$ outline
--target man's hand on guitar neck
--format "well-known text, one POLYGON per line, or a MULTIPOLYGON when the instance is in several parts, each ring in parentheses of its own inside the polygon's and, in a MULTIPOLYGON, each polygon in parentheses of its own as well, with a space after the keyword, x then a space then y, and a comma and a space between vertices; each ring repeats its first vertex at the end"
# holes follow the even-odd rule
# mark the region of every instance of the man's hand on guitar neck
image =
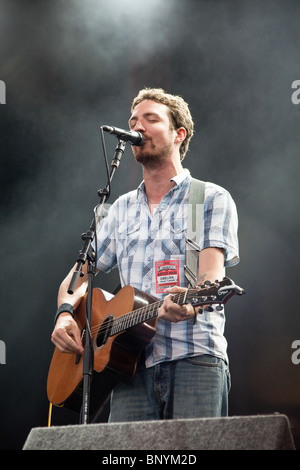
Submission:
POLYGON ((174 294, 185 291, 186 288, 175 286, 171 288, 165 290, 168 295, 164 298, 162 306, 158 310, 158 319, 160 318, 166 320, 176 323, 182 321, 188 320, 195 317, 195 313, 194 309, 191 304, 179 305, 173 302, 172 298, 172 294, 174 294))

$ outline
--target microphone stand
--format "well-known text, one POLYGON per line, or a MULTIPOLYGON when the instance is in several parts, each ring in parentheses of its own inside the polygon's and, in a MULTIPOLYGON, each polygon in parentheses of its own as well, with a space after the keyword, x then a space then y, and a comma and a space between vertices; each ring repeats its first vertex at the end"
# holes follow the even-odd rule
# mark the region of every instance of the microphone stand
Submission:
MULTIPOLYGON (((85 308, 86 326, 86 338, 84 346, 83 363, 83 396, 80 417, 80 424, 87 424, 89 421, 90 395, 90 389, 93 370, 94 360, 93 348, 91 332, 92 308, 92 296, 94 279, 96 272, 96 258, 97 254, 92 250, 91 243, 95 236, 96 226, 95 216, 88 231, 81 236, 84 241, 82 249, 79 253, 77 260, 77 265, 68 288, 68 293, 73 294, 77 284, 78 278, 83 276, 82 267, 88 260, 88 282, 86 304, 85 308)), ((119 165, 124 152, 126 143, 119 139, 111 165, 111 171, 108 177, 108 181, 105 188, 99 190, 97 194, 99 195, 100 201, 96 209, 97 213, 100 214, 100 219, 104 217, 104 202, 108 199, 110 192, 110 184, 115 172, 119 165)))

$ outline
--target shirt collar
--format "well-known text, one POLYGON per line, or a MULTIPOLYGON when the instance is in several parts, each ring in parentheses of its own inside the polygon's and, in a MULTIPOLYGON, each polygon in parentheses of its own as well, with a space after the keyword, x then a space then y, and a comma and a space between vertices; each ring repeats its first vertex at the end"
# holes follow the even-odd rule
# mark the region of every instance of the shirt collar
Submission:
POLYGON ((190 171, 187 169, 182 169, 184 170, 172 178, 171 179, 170 181, 174 181, 175 182, 177 186, 181 184, 187 177, 190 177, 190 171))
MULTIPOLYGON (((172 178, 171 177, 170 181, 174 181, 176 185, 174 188, 175 188, 184 182, 184 180, 191 177, 190 175, 190 171, 187 169, 182 169, 184 170, 172 178)), ((138 195, 144 194, 145 192, 145 185, 143 180, 138 187, 137 190, 138 195)))

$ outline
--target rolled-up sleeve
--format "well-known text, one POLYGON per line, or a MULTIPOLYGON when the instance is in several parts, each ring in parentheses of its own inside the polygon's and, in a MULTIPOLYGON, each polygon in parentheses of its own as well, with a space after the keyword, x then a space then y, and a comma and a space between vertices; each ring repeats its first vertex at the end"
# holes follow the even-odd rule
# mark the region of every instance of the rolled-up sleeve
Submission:
POLYGON ((206 194, 204 208, 204 225, 203 238, 200 242, 200 246, 202 249, 210 247, 215 247, 224 249, 225 253, 225 266, 228 267, 233 266, 239 263, 238 223, 238 218, 236 204, 228 191, 214 184, 208 183, 206 189, 206 194))

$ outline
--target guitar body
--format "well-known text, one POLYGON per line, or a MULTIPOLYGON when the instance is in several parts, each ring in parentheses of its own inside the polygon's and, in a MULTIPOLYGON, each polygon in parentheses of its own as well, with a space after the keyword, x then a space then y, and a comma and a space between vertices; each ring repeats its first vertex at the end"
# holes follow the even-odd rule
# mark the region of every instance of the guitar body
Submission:
MULTIPOLYGON (((140 354, 151 341, 155 333, 156 317, 136 325, 114 335, 109 335, 110 318, 115 319, 157 301, 157 299, 129 286, 125 286, 108 302, 99 288, 93 288, 91 326, 94 355, 94 370, 91 387, 90 398, 90 408, 92 413, 100 408, 116 384, 121 381, 129 381, 134 375, 140 354)), ((79 413, 82 401, 83 356, 62 353, 55 347, 48 375, 47 388, 48 400, 54 405, 63 406, 79 413)), ((81 331, 85 329, 85 313, 86 295, 77 308, 75 318, 81 331)))

